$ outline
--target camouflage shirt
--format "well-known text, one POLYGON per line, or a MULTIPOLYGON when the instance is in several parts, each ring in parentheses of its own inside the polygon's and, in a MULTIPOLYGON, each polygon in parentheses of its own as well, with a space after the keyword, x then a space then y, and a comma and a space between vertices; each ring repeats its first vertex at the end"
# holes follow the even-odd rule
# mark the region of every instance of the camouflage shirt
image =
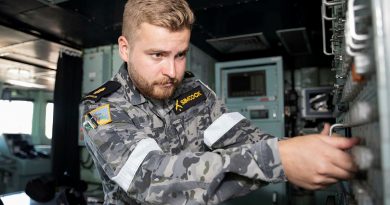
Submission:
MULTIPOLYGON (((128 75, 125 63, 112 80, 118 88, 102 97, 91 96, 83 101, 84 115, 82 119, 86 146, 92 156, 101 178, 105 195, 105 204, 217 204, 230 198, 240 196, 267 184, 286 180, 279 156, 277 138, 261 132, 258 128, 251 126, 250 121, 246 119, 239 113, 228 113, 226 108, 211 90, 201 82, 192 77, 184 79, 170 100, 162 101, 157 101, 146 98, 136 89, 128 75)), ((104 88, 99 88, 92 93, 106 92, 104 88)))

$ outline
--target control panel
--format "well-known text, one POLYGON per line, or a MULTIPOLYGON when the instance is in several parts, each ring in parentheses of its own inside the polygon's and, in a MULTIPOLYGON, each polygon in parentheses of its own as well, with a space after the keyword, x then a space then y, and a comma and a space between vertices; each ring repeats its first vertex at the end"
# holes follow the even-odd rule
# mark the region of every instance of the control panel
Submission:
POLYGON ((389 76, 388 66, 389 32, 390 15, 386 14, 390 5, 388 0, 346 0, 328 1, 324 0, 322 6, 322 17, 324 54, 333 56, 333 68, 336 72, 336 83, 333 90, 334 96, 333 103, 336 107, 336 119, 337 123, 333 128, 344 134, 360 138, 360 144, 350 151, 360 169, 354 180, 349 181, 347 186, 338 193, 339 200, 335 200, 333 204, 342 204, 375 205, 390 204, 389 162, 389 114, 388 110, 390 93, 388 83, 385 76, 389 76))

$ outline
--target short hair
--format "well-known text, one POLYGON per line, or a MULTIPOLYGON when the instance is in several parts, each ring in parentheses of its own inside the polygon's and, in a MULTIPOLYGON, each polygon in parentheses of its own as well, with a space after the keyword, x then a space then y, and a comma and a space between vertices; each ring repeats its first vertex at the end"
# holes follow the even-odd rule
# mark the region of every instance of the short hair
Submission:
POLYGON ((128 0, 125 6, 123 16, 122 31, 122 35, 125 36, 131 45, 135 35, 136 31, 142 23, 147 23, 165 28, 171 31, 179 31, 185 29, 191 30, 195 19, 194 15, 189 6, 186 0, 128 0))

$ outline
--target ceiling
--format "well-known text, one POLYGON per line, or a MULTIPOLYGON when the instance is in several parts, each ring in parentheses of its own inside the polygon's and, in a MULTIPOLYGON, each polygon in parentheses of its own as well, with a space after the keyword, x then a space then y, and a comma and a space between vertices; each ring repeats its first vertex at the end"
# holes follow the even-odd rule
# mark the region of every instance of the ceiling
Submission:
MULTIPOLYGON (((295 68, 310 66, 329 66, 330 60, 322 54, 321 17, 321 0, 188 0, 196 16, 196 21, 192 32, 191 43, 204 51, 219 61, 224 61, 282 55, 289 66, 295 68)), ((126 1, 122 0, 0 0, 0 68, 3 73, 7 63, 26 63, 36 69, 31 75, 37 72, 38 76, 45 75, 39 72, 53 73, 59 50, 63 48, 83 50, 81 49, 116 43, 121 30, 123 7, 126 1), (25 59, 19 56, 24 55, 25 59)))

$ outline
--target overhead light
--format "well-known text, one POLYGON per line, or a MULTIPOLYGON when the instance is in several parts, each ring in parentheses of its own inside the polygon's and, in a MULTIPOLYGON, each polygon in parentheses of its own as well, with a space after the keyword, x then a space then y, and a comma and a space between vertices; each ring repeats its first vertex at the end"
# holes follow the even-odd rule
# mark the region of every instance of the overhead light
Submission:
POLYGON ((55 70, 57 65, 56 64, 48 61, 42 60, 26 55, 20 53, 10 52, 2 52, 4 53, 0 53, 0 57, 6 59, 16 61, 22 63, 28 64, 50 69, 55 70))
POLYGON ((8 68, 6 72, 6 76, 12 78, 26 79, 30 79, 32 77, 31 72, 32 71, 24 69, 18 68, 8 68))
POLYGON ((34 83, 27 82, 23 81, 15 80, 6 80, 5 82, 13 85, 18 86, 24 87, 31 88, 46 89, 47 87, 43 85, 34 83))

